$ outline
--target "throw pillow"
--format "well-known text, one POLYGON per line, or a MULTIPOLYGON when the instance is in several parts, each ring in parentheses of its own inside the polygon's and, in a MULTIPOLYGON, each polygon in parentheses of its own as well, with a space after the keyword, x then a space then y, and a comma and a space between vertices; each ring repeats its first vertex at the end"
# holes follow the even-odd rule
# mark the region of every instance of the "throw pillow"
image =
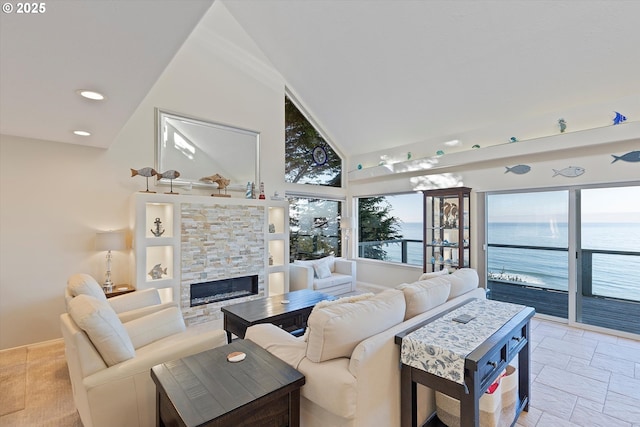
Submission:
POLYGON ((69 302, 69 314, 76 324, 87 333, 89 338, 108 366, 112 366, 135 356, 135 349, 123 325, 115 312, 106 301, 101 301, 89 295, 78 295, 69 302))
POLYGON ((419 281, 411 284, 402 284, 396 288, 403 291, 406 303, 406 310, 404 320, 407 320, 417 315, 425 312, 446 302, 449 296, 451 284, 445 277, 438 277, 423 281, 419 281))
POLYGON ((319 260, 321 261, 314 262, 313 265, 315 276, 320 279, 331 277, 331 272, 328 261, 319 260))
POLYGON ((429 279, 440 276, 448 274, 448 270, 449 269, 445 268, 439 271, 424 273, 419 277, 418 281, 428 280, 429 279))
POLYGON ((312 312, 308 320, 309 335, 306 355, 308 359, 315 363, 342 357, 350 357, 353 351, 360 342, 389 328, 402 322, 405 311, 405 300, 402 292, 395 289, 389 289, 367 299, 348 304, 337 304, 326 306, 312 312))
POLYGON ((449 299, 451 299, 468 292, 478 287, 479 283, 479 279, 476 270, 469 268, 463 268, 455 271, 451 274, 444 277, 451 282, 451 289, 449 299))
POLYGON ((79 295, 89 295, 101 301, 106 301, 106 297, 101 287, 93 277, 87 274, 81 273, 79 274, 75 274, 70 277, 67 282, 67 288, 72 296, 75 297, 79 295))

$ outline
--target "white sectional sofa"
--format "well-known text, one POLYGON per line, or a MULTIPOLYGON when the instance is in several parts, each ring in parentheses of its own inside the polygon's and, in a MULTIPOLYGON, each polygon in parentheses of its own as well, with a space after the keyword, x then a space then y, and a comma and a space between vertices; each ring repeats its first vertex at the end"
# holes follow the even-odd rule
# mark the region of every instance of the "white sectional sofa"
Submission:
MULTIPOLYGON (((306 427, 353 427, 376 426, 395 427, 400 425, 400 361, 399 346, 394 343, 395 335, 468 299, 485 297, 485 290, 478 287, 477 271, 470 269, 459 269, 455 273, 433 277, 426 275, 414 283, 401 285, 378 294, 343 298, 335 302, 325 302, 318 304, 308 319, 308 330, 304 337, 295 337, 269 323, 249 327, 245 338, 254 341, 304 374, 307 381, 301 392, 301 426, 306 427)), ((421 422, 435 410, 434 392, 419 385, 418 395, 419 403, 418 414, 421 422)))
POLYGON ((290 291, 305 289, 309 289, 336 296, 355 291, 356 287, 356 262, 345 258, 330 256, 315 260, 296 260, 289 266, 290 270, 290 291))

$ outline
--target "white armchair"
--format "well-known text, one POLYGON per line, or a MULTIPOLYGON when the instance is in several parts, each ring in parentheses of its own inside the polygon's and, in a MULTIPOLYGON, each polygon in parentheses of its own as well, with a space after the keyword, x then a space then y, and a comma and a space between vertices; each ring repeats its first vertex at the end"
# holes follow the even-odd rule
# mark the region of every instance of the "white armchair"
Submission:
POLYGON ((306 261, 297 260, 289 265, 290 271, 290 290, 309 289, 333 295, 339 295, 355 291, 356 287, 356 265, 355 261, 342 258, 337 258, 333 256, 329 256, 318 260, 306 261))
POLYGON ((123 323, 109 304, 88 295, 78 295, 69 302, 69 312, 61 315, 60 320, 69 372, 73 390, 74 401, 84 427, 156 427, 156 390, 149 371, 153 366, 226 344, 226 335, 222 329, 212 329, 207 323, 186 328, 179 308, 175 306, 123 323))
POLYGON ((106 301, 114 310, 122 322, 126 322, 170 307, 177 307, 176 302, 162 302, 158 290, 153 288, 144 290, 137 291, 107 299, 101 287, 93 277, 87 274, 81 273, 72 275, 68 280, 65 292, 65 301, 68 312, 69 306, 69 302, 78 295, 89 295, 101 301, 106 301))

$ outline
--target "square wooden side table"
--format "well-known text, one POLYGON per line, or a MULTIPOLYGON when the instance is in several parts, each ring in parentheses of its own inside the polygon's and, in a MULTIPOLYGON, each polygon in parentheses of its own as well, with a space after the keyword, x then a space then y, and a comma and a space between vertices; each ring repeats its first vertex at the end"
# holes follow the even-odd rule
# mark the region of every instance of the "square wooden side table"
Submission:
POLYGON ((157 393, 157 425, 189 427, 201 426, 218 427, 226 426, 243 427, 262 425, 300 427, 300 389, 305 383, 304 375, 251 341, 239 339, 232 343, 180 359, 154 366, 151 370, 151 376, 156 385, 157 393), (246 358, 240 362, 228 362, 227 355, 234 352, 246 353, 246 358))
POLYGON ((135 288, 133 286, 125 284, 121 284, 121 285, 114 286, 112 291, 104 294, 108 298, 109 298, 129 293, 135 291, 135 288))

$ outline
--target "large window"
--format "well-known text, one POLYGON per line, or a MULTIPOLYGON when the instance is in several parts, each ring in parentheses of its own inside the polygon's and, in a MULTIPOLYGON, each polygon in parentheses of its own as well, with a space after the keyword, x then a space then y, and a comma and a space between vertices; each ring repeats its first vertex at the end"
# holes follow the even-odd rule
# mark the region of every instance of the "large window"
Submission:
POLYGON ((341 201, 307 198, 292 198, 290 206, 290 261, 297 260, 317 259, 329 255, 341 256, 341 238, 339 221, 341 212, 341 201))
POLYGON ((342 171, 342 160, 314 127, 288 97, 285 98, 285 181, 290 183, 313 184, 334 187, 341 187, 342 171))
POLYGON ((487 199, 487 283, 493 299, 534 306, 538 313, 566 318, 570 321, 640 334, 640 203, 640 186, 623 186, 602 188, 574 188, 567 190, 497 194, 488 194, 487 199))
POLYGON ((423 262, 423 196, 420 192, 419 193, 358 198, 358 257, 422 266, 423 262))

